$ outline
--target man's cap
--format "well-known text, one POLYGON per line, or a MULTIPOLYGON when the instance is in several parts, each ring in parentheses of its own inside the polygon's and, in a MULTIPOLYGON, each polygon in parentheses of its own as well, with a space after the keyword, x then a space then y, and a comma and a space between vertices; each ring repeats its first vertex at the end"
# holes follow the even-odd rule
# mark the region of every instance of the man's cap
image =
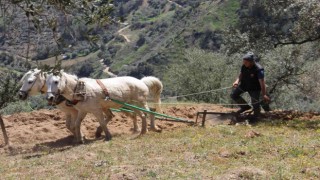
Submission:
POLYGON ((243 56, 243 60, 254 61, 254 53, 252 52, 248 52, 243 56))

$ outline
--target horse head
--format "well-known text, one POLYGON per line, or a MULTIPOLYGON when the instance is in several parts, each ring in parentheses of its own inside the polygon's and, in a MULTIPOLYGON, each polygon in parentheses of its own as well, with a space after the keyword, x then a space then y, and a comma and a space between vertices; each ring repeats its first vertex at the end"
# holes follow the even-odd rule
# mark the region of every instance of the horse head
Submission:
POLYGON ((53 74, 48 75, 46 82, 47 88, 48 88, 46 98, 48 100, 49 104, 54 102, 53 101, 60 95, 63 95, 64 92, 67 87, 67 74, 62 70, 60 70, 60 71, 52 73, 53 74))
POLYGON ((35 95, 39 93, 39 92, 44 93, 45 89, 46 73, 45 73, 38 69, 34 69, 29 71, 24 75, 20 81, 22 83, 22 87, 20 89, 18 94, 20 99, 23 100, 28 99, 26 98, 30 95, 35 95))

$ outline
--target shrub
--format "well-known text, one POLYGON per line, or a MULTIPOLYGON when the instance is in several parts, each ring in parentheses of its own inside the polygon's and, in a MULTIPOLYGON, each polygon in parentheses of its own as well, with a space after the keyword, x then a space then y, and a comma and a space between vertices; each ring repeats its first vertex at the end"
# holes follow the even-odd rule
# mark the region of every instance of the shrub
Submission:
POLYGON ((0 110, 0 113, 6 115, 7 115, 23 112, 28 112, 32 111, 32 108, 29 106, 27 101, 16 101, 18 102, 13 102, 8 104, 7 106, 0 110))
POLYGON ((0 62, 5 65, 11 65, 13 63, 14 59, 13 57, 5 53, 1 53, 0 56, 0 62))
POLYGON ((145 44, 146 38, 145 40, 145 35, 143 34, 139 34, 139 38, 137 42, 136 41, 136 46, 139 47, 143 46, 145 44))
POLYGON ((37 51, 37 53, 33 59, 40 60, 41 60, 45 59, 49 57, 49 51, 50 51, 48 47, 42 46, 40 46, 37 51))
POLYGON ((154 67, 153 66, 149 64, 144 62, 145 63, 139 63, 137 67, 133 68, 129 74, 127 75, 135 77, 139 79, 140 79, 145 76, 148 76, 153 75, 154 69, 154 67))

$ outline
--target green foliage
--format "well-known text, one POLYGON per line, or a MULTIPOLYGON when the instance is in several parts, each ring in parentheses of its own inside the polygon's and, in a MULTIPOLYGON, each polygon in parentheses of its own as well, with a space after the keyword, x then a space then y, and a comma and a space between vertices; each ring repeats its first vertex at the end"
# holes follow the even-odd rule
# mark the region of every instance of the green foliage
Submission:
POLYGON ((84 62, 86 63, 83 63, 79 70, 78 69, 77 75, 80 77, 89 77, 90 75, 94 70, 92 64, 90 63, 84 62))
POLYGON ((1 53, 0 56, 0 63, 4 65, 9 65, 13 63, 14 59, 13 57, 6 53, 1 53))
MULTIPOLYGON (((236 77, 236 72, 240 72, 233 70, 235 67, 228 64, 228 58, 220 54, 216 53, 212 53, 197 49, 186 50, 185 57, 185 61, 179 64, 173 65, 165 76, 165 83, 166 91, 171 94, 180 95, 203 92, 231 86, 232 82, 236 77)), ((224 91, 219 91, 221 92, 207 93, 191 96, 186 97, 187 100, 209 102, 220 102, 221 100, 228 101, 229 97, 228 92, 224 91)))
POLYGON ((46 109, 51 108, 51 106, 49 106, 47 101, 45 97, 45 95, 39 95, 35 96, 30 96, 27 101, 28 106, 33 110, 46 109))
POLYGON ((237 23, 237 19, 238 17, 237 12, 240 8, 240 1, 238 0, 228 0, 218 8, 217 7, 217 11, 210 12, 205 18, 207 18, 206 23, 210 23, 213 29, 216 30, 222 30, 226 28, 234 25, 237 23))
POLYGON ((143 44, 144 46, 145 40, 146 42, 145 35, 143 34, 139 34, 139 38, 137 42, 136 41, 136 46, 139 47, 141 47, 143 44))
POLYGON ((247 48, 252 49, 256 49, 261 51, 265 51, 281 45, 302 44, 309 42, 320 41, 320 29, 319 31, 320 23, 320 11, 319 2, 316 0, 312 0, 305 3, 298 0, 270 1, 264 0, 255 0, 253 1, 241 1, 241 9, 239 10, 238 23, 230 28, 225 34, 231 38, 226 38, 230 51, 235 52, 247 48))
POLYGON ((15 101, 17 102, 8 103, 6 107, 2 108, 0 111, 1 114, 7 115, 23 112, 31 112, 33 110, 30 106, 26 100, 26 102, 20 101, 15 101))
POLYGON ((7 103, 7 105, 3 108, 0 110, 0 114, 8 115, 17 113, 26 112, 30 112, 34 110, 45 109, 51 108, 51 106, 48 106, 48 102, 47 101, 42 94, 39 96, 31 96, 25 101, 21 101, 15 100, 17 101, 7 103))
POLYGON ((50 50, 48 46, 40 46, 39 48, 38 46, 37 54, 32 59, 38 60, 42 60, 48 58, 49 56, 50 50))
POLYGON ((144 77, 145 76, 149 76, 153 75, 154 67, 151 65, 147 63, 139 63, 138 66, 133 68, 128 74, 130 76, 136 77, 136 78, 140 79, 144 77))
POLYGON ((14 73, 8 73, 3 75, 5 77, 0 79, 0 108, 2 108, 8 105, 8 103, 16 101, 18 97, 17 98, 17 93, 19 88, 19 84, 18 82, 20 77, 18 74, 14 73))

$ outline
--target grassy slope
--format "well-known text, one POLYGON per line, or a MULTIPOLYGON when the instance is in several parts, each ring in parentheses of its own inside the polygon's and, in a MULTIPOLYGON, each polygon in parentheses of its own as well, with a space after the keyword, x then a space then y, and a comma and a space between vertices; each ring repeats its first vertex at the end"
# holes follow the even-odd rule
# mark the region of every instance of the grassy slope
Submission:
MULTIPOLYGON (((111 66, 111 70, 119 71, 124 65, 128 65, 137 62, 142 62, 159 53, 165 54, 169 59, 171 63, 181 63, 186 46, 191 47, 195 45, 185 44, 184 40, 184 36, 188 36, 194 32, 204 32, 208 30, 212 31, 224 29, 229 25, 234 24, 237 16, 236 11, 240 5, 238 0, 229 0, 221 3, 215 2, 203 2, 200 6, 193 9, 191 13, 186 10, 191 7, 184 8, 187 12, 185 17, 179 20, 173 19, 175 11, 166 11, 160 15, 150 19, 140 19, 141 23, 153 21, 154 25, 152 26, 157 26, 157 23, 167 22, 169 25, 164 32, 152 38, 148 37, 148 43, 143 46, 145 47, 135 50, 127 47, 131 44, 124 44, 121 50, 116 55, 111 66)), ((147 34, 148 30, 147 28, 139 30, 131 31, 128 28, 125 33, 130 36, 135 36, 141 32, 146 32, 143 34, 147 34)), ((155 67, 155 71, 163 73, 163 67, 155 67)), ((177 11, 179 8, 176 8, 177 11)), ((132 22, 129 22, 130 25, 132 22)))
MULTIPOLYGON (((268 179, 315 179, 320 178, 319 170, 320 148, 320 142, 319 121, 312 122, 302 121, 293 123, 287 122, 280 124, 264 123, 253 127, 245 126, 220 126, 203 128, 191 127, 159 134, 151 132, 141 138, 132 140, 124 136, 115 138, 110 142, 106 143, 99 141, 62 150, 50 149, 46 151, 40 151, 35 154, 28 154, 13 156, 0 156, 0 168, 1 178, 8 179, 31 179, 64 178, 69 179, 88 178, 113 179, 117 178, 160 179, 212 179, 237 172, 242 167, 257 168, 265 172, 268 179), (252 138, 244 137, 252 129, 262 135, 252 138)), ((237 176, 253 178, 254 172, 241 171, 237 176)), ((255 176, 258 180, 264 177, 255 176)))

